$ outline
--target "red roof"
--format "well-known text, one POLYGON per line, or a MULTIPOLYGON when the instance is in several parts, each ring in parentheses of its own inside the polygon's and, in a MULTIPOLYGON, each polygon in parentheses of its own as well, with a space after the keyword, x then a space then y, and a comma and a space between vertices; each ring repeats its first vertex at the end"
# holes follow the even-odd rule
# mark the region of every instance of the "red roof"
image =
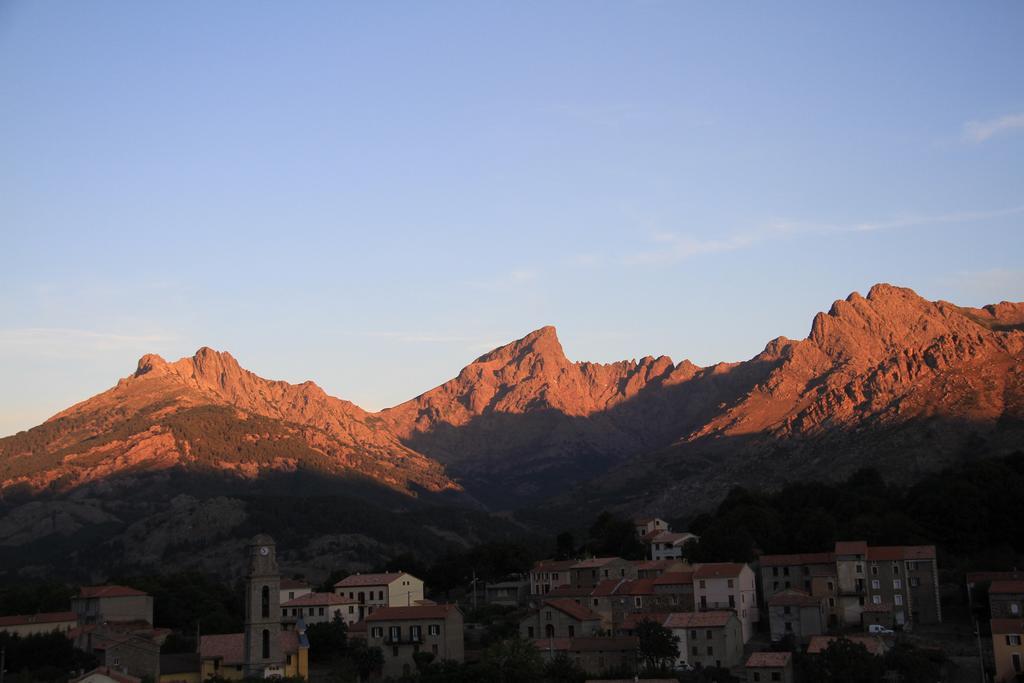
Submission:
POLYGON ((867 555, 868 546, 865 541, 841 541, 835 543, 835 547, 834 551, 836 555, 867 555))
POLYGON ((667 572, 652 580, 655 586, 666 585, 692 585, 694 576, 694 572, 667 572))
POLYGON ((999 618, 1001 619, 991 619, 991 632, 998 635, 1009 634, 1024 634, 1024 620, 1018 619, 999 618))
POLYGON ((1024 580, 999 580, 991 582, 989 589, 989 594, 1013 594, 1024 593, 1024 580))
MULTIPOLYGON (((209 659, 220 658, 222 665, 237 665, 244 664, 244 634, 239 632, 234 634, 206 635, 200 637, 200 655, 202 659, 209 659)), ((282 654, 296 654, 299 649, 298 635, 295 630, 279 632, 278 636, 282 654)))
POLYGON ((398 621, 432 619, 444 619, 454 611, 458 611, 458 607, 453 604, 444 604, 440 605, 422 605, 403 607, 386 607, 377 609, 364 620, 368 621, 398 621))
POLYGON ((331 593, 318 593, 314 592, 300 596, 294 599, 285 602, 281 604, 281 608, 290 607, 295 607, 318 606, 348 604, 356 603, 357 600, 331 593))
POLYGON ((0 628, 36 624, 56 624, 64 622, 77 622, 77 614, 74 612, 54 612, 50 613, 40 613, 29 615, 22 615, 0 616, 0 628))
POLYGON ((544 605, 558 610, 579 621, 585 621, 600 620, 601 616, 589 608, 578 604, 569 599, 554 599, 552 600, 545 600, 544 605))
POLYGON ((77 597, 82 598, 112 598, 121 597, 144 596, 148 595, 147 593, 130 587, 118 585, 108 585, 104 586, 85 586, 81 588, 77 597))
POLYGON ((391 572, 389 573, 361 574, 351 575, 335 583, 333 587, 360 587, 389 585, 407 573, 401 572, 391 572))
POLYGON ((934 546, 881 546, 879 547, 869 547, 867 554, 868 560, 889 561, 912 560, 924 560, 935 559, 936 555, 936 551, 934 546))
POLYGON ((783 668, 788 666, 792 658, 792 653, 788 652, 756 652, 751 654, 746 663, 746 667, 751 668, 783 668))
POLYGON ((707 563, 697 565, 694 572, 694 578, 699 579, 734 578, 738 577, 746 565, 741 563, 707 563))
POLYGON ((796 554, 764 555, 759 558, 760 566, 791 566, 817 564, 829 564, 834 563, 834 557, 832 553, 826 552, 821 553, 804 553, 796 554))
POLYGON ((648 560, 632 561, 633 566, 639 571, 664 569, 680 562, 678 559, 663 559, 659 560, 648 560))
POLYGON ((821 599, 814 597, 803 591, 792 589, 787 589, 771 596, 767 602, 770 607, 781 606, 821 606, 821 599))
POLYGON ((731 618, 735 618, 735 613, 731 611, 720 610, 718 611, 696 612, 683 612, 671 613, 663 624, 668 628, 699 628, 722 627, 726 625, 731 618))

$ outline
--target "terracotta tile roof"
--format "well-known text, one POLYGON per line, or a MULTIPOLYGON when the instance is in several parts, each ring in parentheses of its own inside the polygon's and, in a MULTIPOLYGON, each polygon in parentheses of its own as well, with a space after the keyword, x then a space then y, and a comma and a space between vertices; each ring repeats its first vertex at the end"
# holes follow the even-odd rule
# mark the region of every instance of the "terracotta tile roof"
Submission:
POLYGON ((77 678, 71 679, 68 683, 76 683, 95 674, 100 674, 120 683, 141 683, 141 679, 105 666, 101 666, 94 669, 77 678))
POLYGON ((398 621, 432 619, 443 619, 459 609, 455 604, 443 604, 441 605, 422 605, 403 607, 389 607, 379 608, 366 617, 365 621, 398 621))
POLYGON ((118 597, 144 596, 149 595, 144 592, 130 587, 118 585, 108 585, 104 586, 82 586, 77 597, 82 598, 109 598, 118 597))
POLYGON ((654 579, 638 579, 636 580, 628 580, 621 582, 615 591, 614 595, 635 596, 639 596, 654 595, 654 579))
POLYGON ((821 606, 821 599, 814 597, 803 591, 792 589, 786 589, 770 597, 767 602, 770 607, 779 606, 821 606))
POLYGON ((834 555, 829 552, 824 552, 820 553, 804 553, 794 554, 764 555, 759 558, 759 562, 762 567, 781 566, 790 566, 820 564, 830 564, 834 563, 834 555))
MULTIPOLYGON (((207 635, 200 637, 200 659, 220 659, 222 664, 230 666, 244 664, 244 633, 237 633, 233 634, 207 635)), ((296 631, 281 631, 278 636, 282 654, 296 654, 299 649, 299 639, 296 631)))
POLYGON ((840 541, 835 543, 835 547, 834 551, 836 555, 866 555, 868 547, 866 541, 840 541))
POLYGON ((622 558, 616 557, 597 557, 579 561, 570 568, 575 569, 582 569, 599 568, 616 561, 622 561, 622 558))
POLYGON ((792 653, 788 652, 756 652, 751 654, 746 663, 746 667, 751 668, 783 668, 789 665, 792 658, 792 653))
POLYGON ((625 631, 635 630, 643 621, 652 621, 660 625, 664 624, 670 613, 664 612, 654 612, 650 613, 631 613, 624 616, 622 621, 619 625, 619 629, 625 631))
POLYGON ((281 590, 296 589, 307 589, 311 586, 306 582, 301 580, 285 578, 282 578, 279 585, 281 590))
POLYGON ((404 572, 391 572, 387 573, 355 574, 351 575, 335 583, 333 587, 359 587, 389 585, 405 574, 404 572))
POLYGON ((648 560, 632 561, 631 564, 639 571, 646 571, 664 569, 679 562, 679 560, 673 559, 663 559, 659 560, 648 560))
POLYGON ((746 565, 741 563, 707 563, 696 565, 694 572, 694 578, 701 579, 734 578, 738 577, 746 565))
POLYGON ((582 621, 600 620, 601 616, 589 608, 578 604, 572 600, 568 599, 555 599, 551 600, 545 600, 544 605, 558 610, 577 620, 582 621))
MULTIPOLYGON (((852 642, 862 644, 871 654, 880 655, 884 653, 885 647, 881 640, 876 637, 861 635, 851 635, 843 637, 852 642)), ((826 650, 831 643, 838 638, 835 636, 827 636, 817 635, 811 637, 806 650, 806 654, 818 654, 826 650)))
POLYGON ((688 572, 667 572, 653 579, 654 586, 669 585, 693 585, 694 572, 690 571, 688 572))
POLYGON ((37 624, 57 624, 63 622, 77 622, 77 614, 74 612, 51 612, 49 613, 40 613, 29 615, 22 615, 0 616, 0 629, 7 627, 37 624))
POLYGON ((1011 594, 1024 593, 1024 580, 998 580, 992 582, 989 588, 989 594, 1011 594))
POLYGON ((358 602, 354 599, 332 593, 323 593, 316 592, 303 595, 280 604, 282 608, 289 607, 298 607, 349 604, 358 602))
POLYGON ((991 620, 991 632, 998 635, 1007 634, 1024 634, 1024 620, 1020 619, 1013 619, 1002 618, 991 620))
POLYGON ((735 618, 735 613, 731 611, 722 610, 718 611, 696 612, 681 612, 671 613, 663 624, 668 628, 708 628, 725 626, 731 618, 735 618))
POLYGON ((535 639, 534 644, 541 652, 550 650, 572 652, 595 652, 599 651, 612 652, 635 651, 640 643, 636 637, 628 637, 583 637, 569 638, 535 639))
POLYGON ((685 542, 692 539, 697 539, 697 536, 688 532, 678 532, 662 531, 651 539, 652 542, 667 543, 672 543, 685 542))
POLYGON ((934 546, 881 546, 877 547, 869 547, 867 553, 868 560, 876 560, 883 561, 890 560, 894 561, 907 560, 924 560, 935 559, 936 553, 934 546))

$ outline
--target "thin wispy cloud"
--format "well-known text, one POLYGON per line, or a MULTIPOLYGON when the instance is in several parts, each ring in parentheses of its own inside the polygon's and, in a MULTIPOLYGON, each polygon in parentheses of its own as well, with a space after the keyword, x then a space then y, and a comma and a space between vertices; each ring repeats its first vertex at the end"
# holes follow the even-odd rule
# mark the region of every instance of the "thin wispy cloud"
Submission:
POLYGON ((997 135, 1019 129, 1024 129, 1024 113, 1008 115, 985 121, 971 121, 964 124, 963 134, 965 139, 971 142, 979 143, 984 142, 997 135))
POLYGON ((763 243, 804 235, 829 235, 902 229, 931 225, 975 222, 1016 215, 1024 214, 1024 205, 997 210, 947 213, 943 214, 910 214, 887 220, 863 222, 851 224, 834 224, 781 221, 768 224, 756 229, 719 238, 707 239, 691 235, 659 231, 650 236, 651 248, 624 256, 622 262, 626 265, 670 264, 699 256, 751 248, 763 243))
POLYGON ((67 328, 41 328, 30 328, 0 329, 0 346, 24 346, 29 347, 71 345, 83 345, 101 349, 113 349, 128 348, 144 344, 152 344, 170 341, 172 337, 160 334, 133 335, 67 328))

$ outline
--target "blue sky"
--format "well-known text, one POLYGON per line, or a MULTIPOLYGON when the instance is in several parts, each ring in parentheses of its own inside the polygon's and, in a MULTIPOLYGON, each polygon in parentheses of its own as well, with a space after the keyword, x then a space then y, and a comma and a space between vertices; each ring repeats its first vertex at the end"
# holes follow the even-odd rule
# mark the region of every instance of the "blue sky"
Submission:
POLYGON ((924 296, 973 305, 1024 296, 1024 2, 813 3, 561 2, 498 3, 66 2, 0 4, 0 434, 13 433, 114 384, 147 351, 178 359, 203 345, 231 351, 245 366, 268 378, 316 381, 331 393, 378 410, 444 382, 482 351, 553 323, 571 359, 605 361, 663 354, 704 364, 749 358, 774 336, 804 337, 815 312, 880 280, 912 287, 924 296))

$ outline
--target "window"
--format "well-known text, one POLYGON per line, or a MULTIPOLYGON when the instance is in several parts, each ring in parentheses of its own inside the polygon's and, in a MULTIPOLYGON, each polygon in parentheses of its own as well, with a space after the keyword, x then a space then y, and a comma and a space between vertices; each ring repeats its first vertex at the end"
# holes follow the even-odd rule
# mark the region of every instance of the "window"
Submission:
POLYGON ((779 583, 778 581, 774 581, 773 584, 773 590, 776 591, 777 591, 779 587, 779 583))
POLYGON ((354 614, 354 607, 350 605, 348 608, 348 613, 350 614, 354 614))
POLYGON ((270 592, 268 586, 263 586, 261 593, 261 614, 263 618, 269 618, 270 614, 270 592))
POLYGON ((702 609, 706 609, 707 607, 707 597, 702 595, 700 599, 700 604, 702 609))
POLYGON ((792 623, 788 621, 784 623, 784 627, 786 632, 792 632, 792 623))
POLYGON ((270 659, 270 632, 267 628, 262 631, 262 659, 270 659))
POLYGON ((1017 653, 1012 653, 1012 664, 1014 672, 1018 673, 1022 671, 1021 659, 1021 655, 1017 653))
POLYGON ((530 626, 528 627, 527 628, 527 634, 528 638, 534 638, 534 627, 530 626))
MULTIPOLYGON (((786 568, 785 566, 783 572, 784 576, 789 576, 790 574, 790 568, 787 566, 786 568)), ((730 585, 731 587, 731 582, 730 585)))
POLYGON ((598 606, 599 602, 599 600, 595 598, 592 601, 593 606, 598 606))
POLYGON ((706 581, 704 580, 700 580, 699 583, 699 587, 702 589, 706 588, 706 581))
POLYGON ((835 607, 835 598, 830 597, 829 599, 828 597, 828 603, 829 607, 835 607))
POLYGON ((287 617, 288 615, 288 610, 287 608, 283 608, 282 611, 282 617, 287 617))
POLYGON ((638 596, 637 596, 635 597, 634 598, 634 606, 638 608, 642 607, 642 598, 638 596))
POLYGON ((422 640, 422 626, 418 625, 414 625, 409 627, 410 634, 410 638, 413 642, 417 642, 422 640))
POLYGON ((827 588, 829 592, 834 591, 834 584, 831 580, 827 582, 827 588))
POLYGON ((696 630, 691 630, 690 633, 690 638, 695 641, 698 637, 698 631, 696 630))
POLYGON ((892 568, 892 572, 894 576, 899 576, 900 572, 900 567, 898 563, 893 563, 892 568))
POLYGON ((897 605, 902 605, 903 603, 903 596, 899 594, 895 594, 894 597, 894 604, 897 605))
MULTIPOLYGON (((727 582, 727 586, 728 588, 732 588, 734 587, 734 583, 733 579, 728 579, 727 582)), ((788 571, 787 574, 788 576, 788 571)))
POLYGON ((706 630, 705 636, 707 640, 711 640, 713 636, 713 632, 710 630, 706 630))
POLYGON ((294 591, 289 591, 289 600, 294 599, 295 595, 294 596, 294 591))
POLYGON ((902 581, 899 579, 894 579, 893 582, 893 589, 898 590, 902 589, 902 581))
POLYGON ((735 608, 736 606, 735 600, 735 596, 730 594, 728 597, 728 601, 730 609, 731 608, 735 608))
POLYGON ((855 565, 855 572, 859 574, 863 574, 863 565, 859 563, 855 565))
POLYGON ((774 681, 781 681, 781 672, 771 672, 771 680, 774 681))
POLYGON ((383 637, 383 627, 376 626, 371 629, 371 637, 378 638, 383 637))
POLYGON ((440 635, 440 625, 436 624, 428 625, 428 634, 434 636, 440 635))
POLYGON ((910 587, 914 588, 920 586, 920 579, 917 577, 910 577, 909 582, 910 587))
POLYGON ((1006 641, 1007 645, 1021 645, 1021 637, 1018 633, 1017 635, 1006 635, 1006 641))
POLYGON ((784 610, 783 611, 785 615, 790 615, 791 613, 791 606, 786 605, 788 606, 784 606, 784 610))
POLYGON ((390 626, 389 629, 388 637, 391 642, 396 642, 400 640, 401 634, 399 626, 390 626))
POLYGON ((1020 605, 1017 603, 1010 603, 1009 607, 1011 614, 1016 615, 1020 614, 1020 605))
POLYGON ((709 656, 713 656, 714 652, 713 651, 713 646, 707 646, 707 655, 709 656))
POLYGON ((298 616, 298 608, 292 608, 292 615, 293 617, 298 616))
POLYGON ((871 586, 873 590, 879 590, 880 588, 880 580, 874 578, 871 582, 871 586))
POLYGON ((545 637, 549 638, 553 638, 555 633, 555 629, 553 624, 547 624, 545 627, 545 637))
POLYGON ((872 597, 872 602, 877 605, 881 604, 881 596, 879 595, 875 595, 873 596, 872 597))
POLYGON ((318 610, 318 615, 320 616, 324 616, 325 612, 325 608, 323 607, 319 607, 318 610))
POLYGON ((379 591, 378 599, 380 600, 384 600, 384 591, 383 590, 379 591))
POLYGON ((774 577, 778 577, 779 575, 778 567, 773 567, 772 570, 772 574, 774 577))
POLYGON ((697 656, 699 655, 699 649, 697 646, 693 646, 692 649, 692 655, 696 657, 697 656))
POLYGON ((871 572, 872 576, 878 576, 879 572, 878 566, 874 563, 871 567, 871 572))
POLYGON ((550 610, 546 611, 545 616, 546 621, 552 621, 552 613, 550 610))
POLYGON ((568 635, 570 638, 575 636, 575 632, 574 625, 569 624, 567 628, 568 628, 568 635))
POLYGON ((753 681, 757 682, 761 681, 760 674, 759 672, 754 672, 753 675, 753 681))

